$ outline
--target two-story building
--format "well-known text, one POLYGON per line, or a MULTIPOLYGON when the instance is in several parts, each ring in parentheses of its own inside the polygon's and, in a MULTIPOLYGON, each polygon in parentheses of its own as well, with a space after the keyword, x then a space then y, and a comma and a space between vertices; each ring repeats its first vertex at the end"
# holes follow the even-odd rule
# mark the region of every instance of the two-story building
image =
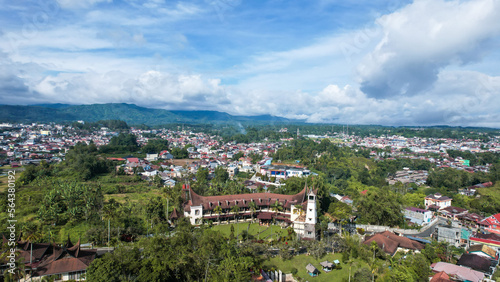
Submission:
POLYGON ((196 225, 201 224, 207 220, 211 220, 215 222, 234 219, 243 220, 257 219, 262 223, 277 222, 284 226, 292 226, 299 238, 316 239, 315 225, 317 221, 316 191, 305 186, 302 191, 294 195, 288 195, 269 193, 260 193, 212 196, 200 196, 192 190, 189 184, 183 184, 184 202, 184 216, 189 218, 191 224, 196 225))
POLYGON ((409 207, 404 210, 404 214, 406 218, 410 220, 413 223, 421 225, 429 223, 432 219, 432 212, 428 210, 416 208, 417 207, 409 207))
POLYGON ((425 196, 425 205, 426 209, 430 209, 437 210, 447 207, 452 205, 451 204, 452 198, 445 196, 444 196, 439 193, 435 193, 437 194, 425 196))

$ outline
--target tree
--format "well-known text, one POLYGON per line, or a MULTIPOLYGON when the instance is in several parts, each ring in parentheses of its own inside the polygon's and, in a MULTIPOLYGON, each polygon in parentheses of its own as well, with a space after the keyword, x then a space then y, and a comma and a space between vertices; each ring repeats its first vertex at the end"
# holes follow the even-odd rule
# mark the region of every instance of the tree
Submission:
POLYGON ((90 281, 136 281, 139 272, 141 255, 140 254, 139 249, 135 248, 120 247, 115 249, 114 253, 107 253, 101 258, 95 259, 90 265, 87 270, 87 280, 90 281))
POLYGON ((222 209, 221 206, 218 205, 214 208, 213 213, 214 211, 217 215, 218 223, 220 226, 220 214, 222 213, 222 209))
POLYGON ((358 213, 361 222, 372 224, 391 226, 398 226, 404 222, 404 218, 401 211, 402 207, 401 199, 398 194, 388 191, 381 190, 383 191, 369 191, 366 195, 362 197, 358 205, 358 213))
POLYGON ((231 212, 233 212, 234 217, 237 223, 237 216, 239 212, 240 208, 236 205, 235 205, 231 208, 231 212))
POLYGON ((257 209, 257 206, 255 202, 254 201, 250 201, 252 202, 249 202, 248 206, 251 212, 252 223, 254 220, 254 214, 257 209))
POLYGON ((163 139, 149 139, 147 144, 143 147, 142 148, 142 152, 147 153, 159 153, 164 150, 168 150, 168 141, 163 139))

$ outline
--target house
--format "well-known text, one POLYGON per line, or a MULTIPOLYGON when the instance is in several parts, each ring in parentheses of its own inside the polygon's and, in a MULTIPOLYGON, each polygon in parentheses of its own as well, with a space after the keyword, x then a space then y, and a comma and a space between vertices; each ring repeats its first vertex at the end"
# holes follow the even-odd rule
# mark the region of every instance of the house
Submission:
POLYGON ((473 270, 469 268, 444 262, 439 262, 431 264, 431 268, 433 272, 437 273, 441 272, 445 272, 451 278, 454 280, 462 281, 479 282, 483 280, 485 276, 485 274, 478 271, 473 270))
POLYGON ((471 245, 482 244, 486 245, 498 251, 500 250, 500 235, 494 234, 487 234, 477 233, 469 238, 469 242, 471 245))
POLYGON ((469 247, 468 253, 477 255, 482 256, 486 258, 494 260, 495 259, 499 260, 498 259, 498 255, 494 249, 485 245, 479 244, 475 245, 473 245, 469 247))
MULTIPOLYGON (((44 277, 51 276, 57 281, 77 280, 84 279, 87 268, 97 256, 97 249, 82 249, 80 241, 75 245, 72 244, 69 236, 66 243, 62 246, 46 243, 33 243, 29 241, 24 241, 18 240, 16 249, 19 253, 18 258, 23 261, 27 269, 33 269, 33 272, 27 277, 26 281, 30 280, 39 281, 44 277)), ((7 240, 4 236, 2 245, 7 244, 7 240)))
POLYGON ((459 247, 462 241, 462 228, 457 226, 442 225, 438 225, 436 228, 437 232, 437 241, 442 242, 446 242, 455 246, 455 247, 459 247))
POLYGON ((441 195, 440 193, 436 193, 436 194, 427 196, 424 201, 426 209, 431 209, 438 210, 446 207, 451 206, 451 204, 452 198, 450 198, 446 196, 441 195))
POLYGON ((452 282, 452 281, 449 276, 449 275, 446 274, 446 272, 442 271, 434 275, 429 282, 452 282))
POLYGON ((320 265, 324 268, 322 269, 326 272, 330 272, 333 268, 334 264, 332 262, 326 261, 321 262, 320 265))
POLYGON ((145 160, 150 162, 154 161, 157 161, 159 156, 159 154, 155 153, 147 153, 146 156, 145 160))
POLYGON ((160 152, 160 154, 159 158, 164 159, 165 159, 169 160, 174 158, 174 156, 170 153, 168 151, 164 150, 165 151, 160 152))
POLYGON ((237 217, 243 220, 249 220, 255 216, 262 223, 269 223, 275 220, 283 226, 293 226, 294 230, 299 238, 312 239, 316 237, 315 225, 317 221, 316 198, 316 190, 310 189, 306 185, 302 191, 294 195, 288 195, 269 193, 260 193, 212 196, 201 196, 197 194, 191 189, 189 184, 184 184, 182 190, 184 198, 184 216, 190 219, 192 225, 200 224, 205 220, 229 220, 237 217), (234 212, 234 206, 238 206, 238 213, 234 212), (277 210, 272 206, 277 204, 280 208, 277 210), (220 211, 215 212, 217 206, 220 211), (253 204, 256 208, 250 209, 253 204))
POLYGON ((76 245, 72 246, 70 242, 63 247, 60 247, 53 245, 53 251, 51 255, 46 257, 41 260, 33 274, 33 277, 56 276, 56 279, 65 281, 68 280, 79 280, 85 278, 86 269, 95 258, 97 250, 94 249, 90 250, 85 250, 81 248, 79 240, 76 245))
POLYGON ((314 277, 318 275, 319 274, 319 270, 310 263, 306 266, 306 269, 309 274, 310 275, 314 277))
POLYGON ((398 251, 410 251, 408 250, 418 251, 422 250, 425 246, 418 242, 410 239, 406 237, 399 236, 389 231, 385 231, 383 232, 377 233, 371 236, 367 236, 363 244, 370 245, 372 241, 375 241, 381 250, 388 254, 392 256, 398 251))
POLYGON ((468 213, 468 211, 467 209, 459 208, 460 207, 447 206, 447 207, 442 208, 438 211, 446 217, 455 220, 460 216, 462 216, 468 213))
POLYGON ((404 214, 406 218, 410 220, 413 223, 421 225, 429 223, 432 219, 432 212, 428 210, 416 208, 417 207, 409 207, 404 210, 404 214))
POLYGON ((493 233, 500 234, 500 213, 499 213, 497 214, 496 214, 486 218, 479 222, 480 225, 484 226, 485 231, 487 231, 493 233))
POLYGON ((498 262, 488 259, 484 257, 473 254, 463 254, 458 261, 457 264, 458 265, 470 268, 477 271, 484 273, 488 275, 491 275, 498 262))

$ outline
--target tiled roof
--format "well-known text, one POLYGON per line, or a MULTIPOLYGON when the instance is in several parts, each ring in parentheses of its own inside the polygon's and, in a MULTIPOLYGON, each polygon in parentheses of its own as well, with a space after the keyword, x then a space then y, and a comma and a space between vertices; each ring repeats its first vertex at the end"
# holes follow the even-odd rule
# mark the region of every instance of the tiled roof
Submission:
POLYGON ((449 206, 444 208, 443 208, 439 211, 444 211, 451 214, 460 214, 468 211, 467 210, 467 209, 460 208, 458 207, 449 206))
POLYGON ((485 245, 479 244, 477 245, 473 245, 468 249, 469 253, 481 252, 493 258, 495 258, 496 253, 495 250, 485 245))
POLYGON ((366 240, 362 243, 368 245, 374 240, 377 244, 383 251, 392 255, 396 252, 398 247, 414 250, 420 250, 424 248, 424 245, 418 242, 405 237, 399 236, 389 231, 385 231, 383 232, 374 234, 374 235, 366 237, 366 240))
POLYGON ((477 282, 482 281, 485 275, 483 273, 470 269, 466 267, 456 265, 444 262, 439 262, 430 265, 434 272, 441 272, 443 271, 452 277, 456 277, 463 280, 468 280, 472 282, 477 282))
POLYGON ((431 282, 451 282, 453 281, 449 279, 451 278, 445 273, 447 272, 442 271, 434 275, 430 281, 431 282))
POLYGON ((429 195, 424 199, 429 199, 437 201, 443 201, 452 200, 452 198, 445 196, 443 196, 439 193, 437 193, 433 195, 429 195))
POLYGON ((191 189, 189 189, 190 199, 187 203, 185 209, 191 206, 203 206, 203 210, 212 210, 219 205, 224 209, 230 208, 236 205, 241 208, 248 207, 248 205, 251 201, 255 202, 257 206, 267 206, 271 205, 277 201, 285 208, 290 208, 291 206, 303 203, 306 198, 306 186, 302 191, 294 195, 288 195, 269 193, 236 194, 234 195, 210 196, 201 196, 197 194, 191 189))
POLYGON ((456 265, 459 265, 469 267, 475 270, 483 272, 489 272, 491 263, 489 259, 473 254, 463 254, 460 258, 456 265))

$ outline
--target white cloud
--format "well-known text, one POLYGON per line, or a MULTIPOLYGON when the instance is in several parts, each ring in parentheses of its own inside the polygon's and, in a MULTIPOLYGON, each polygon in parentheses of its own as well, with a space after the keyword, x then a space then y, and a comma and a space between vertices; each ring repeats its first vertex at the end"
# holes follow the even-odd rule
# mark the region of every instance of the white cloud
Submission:
POLYGON ((500 34, 500 2, 493 0, 461 1, 427 0, 416 0, 415 2, 394 13, 381 17, 378 21, 383 30, 384 36, 373 52, 371 52, 359 69, 362 91, 372 97, 388 98, 397 95, 413 95, 431 88, 433 84, 438 78, 439 71, 449 65, 462 65, 481 59, 488 47, 483 46, 484 42, 500 34))
POLYGON ((57 0, 57 1, 62 8, 67 9, 84 9, 89 8, 99 3, 106 2, 111 4, 112 0, 57 0))

